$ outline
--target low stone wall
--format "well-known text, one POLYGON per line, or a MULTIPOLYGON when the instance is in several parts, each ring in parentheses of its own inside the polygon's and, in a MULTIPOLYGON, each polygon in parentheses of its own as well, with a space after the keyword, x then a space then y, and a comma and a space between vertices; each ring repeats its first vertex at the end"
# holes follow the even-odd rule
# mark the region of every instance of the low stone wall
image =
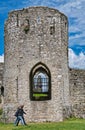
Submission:
POLYGON ((71 102, 72 112, 73 116, 81 118, 85 118, 85 71, 83 70, 81 70, 69 69, 69 79, 70 93, 71 102))

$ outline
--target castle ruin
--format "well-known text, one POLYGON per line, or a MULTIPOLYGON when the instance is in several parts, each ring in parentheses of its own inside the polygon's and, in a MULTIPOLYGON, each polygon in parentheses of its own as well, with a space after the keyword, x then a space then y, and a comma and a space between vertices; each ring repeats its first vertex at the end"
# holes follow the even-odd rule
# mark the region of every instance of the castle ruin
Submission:
POLYGON ((68 20, 66 16, 62 13, 55 9, 46 7, 31 7, 24 9, 10 12, 8 19, 5 24, 5 59, 3 73, 4 100, 3 110, 7 116, 8 122, 13 122, 14 118, 14 113, 16 110, 18 105, 24 104, 26 113, 26 120, 29 122, 37 122, 50 121, 55 122, 64 120, 64 118, 68 118, 72 116, 80 117, 84 118, 85 98, 84 90, 85 84, 85 71, 69 69, 68 64, 68 20))

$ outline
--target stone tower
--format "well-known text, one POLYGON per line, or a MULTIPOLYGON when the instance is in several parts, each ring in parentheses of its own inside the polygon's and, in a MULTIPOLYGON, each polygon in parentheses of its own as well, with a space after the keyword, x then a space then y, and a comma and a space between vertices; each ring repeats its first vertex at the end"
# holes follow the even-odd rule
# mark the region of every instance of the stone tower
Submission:
POLYGON ((68 24, 67 17, 56 9, 45 7, 31 7, 24 9, 10 12, 9 15, 8 19, 5 24, 5 60, 4 77, 3 81, 4 91, 4 110, 6 117, 7 115, 8 122, 12 122, 14 119, 14 113, 18 105, 23 104, 24 104, 24 108, 27 114, 26 116, 26 120, 31 122, 32 121, 36 122, 49 121, 62 121, 64 117, 65 116, 69 116, 67 112, 66 112, 69 108, 70 104, 69 95, 68 69, 67 63, 68 61, 67 49, 68 41, 68 24))

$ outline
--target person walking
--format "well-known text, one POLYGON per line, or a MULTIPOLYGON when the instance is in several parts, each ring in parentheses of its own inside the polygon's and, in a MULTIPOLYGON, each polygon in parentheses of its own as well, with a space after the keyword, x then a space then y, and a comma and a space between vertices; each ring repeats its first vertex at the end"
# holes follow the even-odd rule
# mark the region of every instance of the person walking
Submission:
POLYGON ((21 107, 20 105, 15 113, 16 119, 14 123, 17 127, 19 123, 21 121, 22 126, 23 125, 27 125, 24 118, 24 114, 26 114, 23 109, 24 105, 21 105, 21 107))

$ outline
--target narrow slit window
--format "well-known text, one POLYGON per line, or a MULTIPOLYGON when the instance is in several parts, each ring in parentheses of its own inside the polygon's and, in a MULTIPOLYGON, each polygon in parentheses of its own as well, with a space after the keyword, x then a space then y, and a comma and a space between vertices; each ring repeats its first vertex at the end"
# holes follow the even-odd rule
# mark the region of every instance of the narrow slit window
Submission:
POLYGON ((50 33, 52 36, 55 32, 55 27, 54 26, 50 26, 50 33))

